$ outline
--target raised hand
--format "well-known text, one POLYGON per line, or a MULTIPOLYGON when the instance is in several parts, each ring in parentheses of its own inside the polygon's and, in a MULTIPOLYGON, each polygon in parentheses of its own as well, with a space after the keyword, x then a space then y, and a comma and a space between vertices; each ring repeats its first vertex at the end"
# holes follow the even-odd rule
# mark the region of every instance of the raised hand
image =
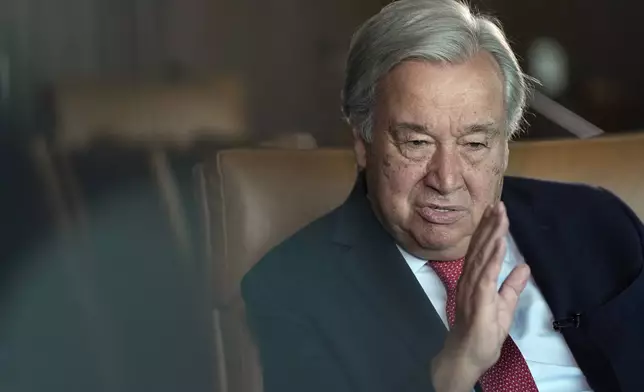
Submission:
POLYGON ((499 203, 486 209, 472 238, 466 255, 462 274, 459 280, 456 295, 456 313, 455 322, 449 332, 444 348, 432 363, 432 374, 434 385, 438 391, 470 391, 480 376, 499 359, 501 347, 508 335, 520 293, 525 288, 530 272, 528 266, 524 264, 515 268, 497 291, 497 282, 506 249, 506 240, 509 224, 504 204, 499 203))

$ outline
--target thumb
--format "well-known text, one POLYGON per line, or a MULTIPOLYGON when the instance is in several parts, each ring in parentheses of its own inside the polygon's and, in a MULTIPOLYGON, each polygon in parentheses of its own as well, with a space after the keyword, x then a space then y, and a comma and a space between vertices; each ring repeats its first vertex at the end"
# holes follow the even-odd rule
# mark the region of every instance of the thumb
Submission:
POLYGON ((530 269, 527 264, 523 264, 514 268, 507 278, 505 280, 499 290, 499 294, 507 304, 508 308, 513 310, 516 306, 519 297, 521 293, 525 288, 530 275, 530 269))

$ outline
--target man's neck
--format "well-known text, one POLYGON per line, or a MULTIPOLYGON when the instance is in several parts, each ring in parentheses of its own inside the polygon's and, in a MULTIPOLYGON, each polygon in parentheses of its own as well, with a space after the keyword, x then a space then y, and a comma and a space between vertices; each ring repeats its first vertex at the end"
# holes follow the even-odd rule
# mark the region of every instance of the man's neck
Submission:
POLYGON ((438 249, 432 249, 420 246, 417 242, 410 238, 410 239, 403 241, 398 241, 398 245, 407 252, 414 256, 424 260, 439 261, 449 261, 461 259, 466 255, 469 244, 469 237, 466 237, 457 244, 449 247, 438 249))

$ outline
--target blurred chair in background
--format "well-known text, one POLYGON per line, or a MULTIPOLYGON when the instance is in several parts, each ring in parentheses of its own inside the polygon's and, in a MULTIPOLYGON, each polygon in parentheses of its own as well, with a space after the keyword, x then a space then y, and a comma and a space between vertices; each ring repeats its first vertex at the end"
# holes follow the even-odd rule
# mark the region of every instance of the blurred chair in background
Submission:
MULTIPOLYGON (((70 350, 64 354, 51 350, 39 358, 66 355, 66 359, 51 367, 54 378, 56 367, 95 363, 96 373, 105 375, 102 381, 95 381, 89 370, 81 379, 88 383, 105 383, 106 390, 159 388, 160 377, 136 377, 136 372, 164 373, 184 362, 198 362, 191 368, 165 377, 164 388, 174 389, 173 383, 192 378, 198 391, 210 383, 205 379, 213 376, 207 312, 205 283, 196 250, 195 226, 199 223, 192 179, 193 167, 203 152, 248 143, 249 137, 244 90, 238 79, 227 75, 206 80, 186 80, 169 83, 136 83, 100 81, 61 83, 55 86, 52 96, 54 128, 50 137, 38 135, 32 143, 32 158, 51 212, 59 229, 41 241, 61 251, 30 260, 34 276, 22 279, 13 296, 17 303, 38 293, 34 309, 61 308, 57 323, 63 332, 56 343, 82 331, 88 336, 92 353, 89 357, 80 350, 70 350), (44 272, 61 277, 46 288, 39 283, 44 272), (173 359, 156 358, 153 353, 161 344, 173 359), (63 310, 62 304, 70 300, 80 305, 63 310), (80 317, 83 323, 72 322, 80 317)), ((11 339, 21 344, 25 370, 41 361, 32 353, 37 345, 26 342, 26 325, 35 321, 15 316, 16 329, 11 339)), ((34 325, 31 334, 40 334, 34 325)), ((70 389, 75 382, 68 377, 70 389)), ((47 344, 58 344, 46 339, 47 344)))
MULTIPOLYGON (((201 222, 194 192, 193 171, 196 163, 226 147, 255 144, 267 148, 313 149, 317 146, 315 139, 306 133, 279 133, 275 139, 262 142, 253 140, 247 122, 246 101, 242 84, 235 78, 222 77, 204 81, 183 81, 161 84, 137 84, 98 82, 61 83, 53 91, 55 129, 50 139, 40 134, 32 143, 32 157, 51 211, 64 238, 59 268, 53 260, 44 260, 38 270, 62 269, 61 288, 49 289, 38 306, 47 307, 68 295, 81 304, 82 309, 59 316, 66 335, 76 333, 64 320, 82 314, 84 329, 93 343, 94 357, 84 362, 95 362, 105 376, 106 388, 155 389, 160 376, 135 378, 137 372, 164 373, 164 377, 178 383, 193 375, 196 391, 205 385, 203 366, 211 366, 207 374, 213 377, 212 367, 220 365, 203 357, 212 353, 211 294, 205 271, 202 238, 194 236, 201 222), (190 362, 198 362, 172 375, 167 369, 190 362), (162 347, 168 357, 152 358, 155 347, 162 347)), ((21 281, 21 292, 28 293, 41 289, 31 279, 21 281)), ((69 366, 84 359, 72 350, 60 366, 69 366)), ((165 382, 164 388, 176 390, 173 382, 165 382)))
POLYGON ((174 163, 190 168, 194 163, 190 154, 196 143, 205 144, 210 148, 223 147, 245 143, 249 137, 243 85, 235 77, 223 76, 204 81, 138 84, 121 81, 113 84, 108 81, 59 83, 53 90, 54 126, 53 140, 46 144, 41 140, 35 143, 35 151, 41 174, 54 199, 51 203, 64 226, 71 226, 67 221, 72 220, 81 227, 86 224, 87 198, 98 197, 120 181, 135 176, 152 177, 158 188, 159 198, 180 250, 185 253, 190 250, 190 234, 177 179, 172 167, 174 163), (87 189, 100 184, 99 189, 87 189))

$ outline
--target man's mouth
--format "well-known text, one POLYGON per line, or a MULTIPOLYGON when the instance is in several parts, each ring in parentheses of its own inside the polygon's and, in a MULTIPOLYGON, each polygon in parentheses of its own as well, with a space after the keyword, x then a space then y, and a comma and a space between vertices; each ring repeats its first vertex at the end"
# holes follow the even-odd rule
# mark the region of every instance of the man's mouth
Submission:
POLYGON ((464 211, 465 207, 460 206, 456 205, 445 205, 433 204, 429 204, 425 207, 431 208, 438 211, 464 211))
POLYGON ((454 205, 429 204, 418 208, 417 211, 422 218, 430 223, 442 225, 454 223, 462 218, 466 213, 466 208, 462 206, 454 205))

